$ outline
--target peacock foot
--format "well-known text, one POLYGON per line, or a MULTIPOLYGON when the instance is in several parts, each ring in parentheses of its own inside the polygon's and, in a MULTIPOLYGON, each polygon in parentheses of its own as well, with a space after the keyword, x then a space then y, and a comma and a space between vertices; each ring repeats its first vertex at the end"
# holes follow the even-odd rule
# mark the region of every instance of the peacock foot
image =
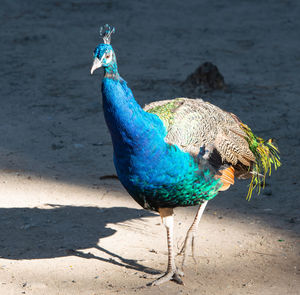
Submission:
POLYGON ((161 276, 153 282, 152 281, 151 286, 156 286, 169 281, 174 281, 179 284, 183 285, 184 284, 180 276, 183 276, 184 274, 183 272, 177 269, 175 270, 167 270, 167 272, 162 276, 161 276))

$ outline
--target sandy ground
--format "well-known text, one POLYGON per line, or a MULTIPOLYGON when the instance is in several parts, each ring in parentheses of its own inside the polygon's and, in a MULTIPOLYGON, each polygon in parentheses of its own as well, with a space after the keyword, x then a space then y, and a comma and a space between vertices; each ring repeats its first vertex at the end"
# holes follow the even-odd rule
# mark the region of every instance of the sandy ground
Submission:
MULTIPOLYGON (((1 41, 0 46, 1 83, 0 118, 0 295, 31 294, 37 295, 76 294, 84 295, 107 294, 212 294, 220 295, 267 294, 300 294, 299 234, 300 230, 299 168, 300 126, 299 78, 300 74, 299 28, 300 2, 291 0, 273 1, 170 1, 82 1, 17 1, 2 0, 0 6, 1 41), (89 72, 92 61, 92 51, 99 42, 98 27, 106 23, 114 24, 117 31, 112 42, 116 52, 121 75, 127 80, 136 98, 142 105, 153 100, 183 96, 201 97, 236 114, 262 137, 275 137, 280 147, 283 165, 268 182, 264 193, 246 202, 247 182, 239 182, 227 192, 222 193, 209 203, 201 224, 197 240, 197 264, 190 258, 185 271, 185 287, 171 282, 155 288, 146 286, 151 280, 142 277, 146 274, 165 270, 167 260, 165 231, 157 214, 142 210, 131 198, 116 180, 99 180, 101 176, 115 173, 112 163, 112 148, 103 117, 100 91, 101 71, 91 78, 89 72), (180 86, 187 76, 205 61, 210 61, 218 66, 228 86, 226 90, 203 94, 180 86)), ((176 209, 175 245, 179 249, 196 208, 176 209)))

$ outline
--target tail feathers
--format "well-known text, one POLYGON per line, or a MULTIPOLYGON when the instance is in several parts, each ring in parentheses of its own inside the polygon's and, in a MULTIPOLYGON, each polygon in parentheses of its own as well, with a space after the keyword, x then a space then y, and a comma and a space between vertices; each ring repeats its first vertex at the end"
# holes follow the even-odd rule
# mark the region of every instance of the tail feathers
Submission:
POLYGON ((251 130, 246 124, 240 123, 242 128, 247 134, 246 140, 248 141, 249 147, 255 157, 255 161, 252 166, 252 178, 250 183, 248 192, 247 196, 247 200, 250 200, 253 190, 257 187, 258 194, 260 193, 261 189, 265 187, 265 179, 267 174, 271 176, 272 167, 273 165, 275 170, 281 166, 279 152, 278 148, 274 144, 272 139, 265 141, 261 138, 254 135, 251 130))
POLYGON ((231 166, 223 170, 219 170, 218 172, 222 174, 221 175, 217 175, 214 177, 221 180, 222 186, 219 190, 219 191, 223 191, 227 190, 230 186, 234 184, 234 171, 235 171, 233 167, 231 166))

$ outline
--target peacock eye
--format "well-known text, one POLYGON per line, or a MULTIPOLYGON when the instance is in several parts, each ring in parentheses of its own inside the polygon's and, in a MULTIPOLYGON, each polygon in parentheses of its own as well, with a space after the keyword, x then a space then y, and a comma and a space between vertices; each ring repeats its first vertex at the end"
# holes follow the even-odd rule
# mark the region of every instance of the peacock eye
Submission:
POLYGON ((106 56, 107 60, 110 56, 108 53, 106 56))

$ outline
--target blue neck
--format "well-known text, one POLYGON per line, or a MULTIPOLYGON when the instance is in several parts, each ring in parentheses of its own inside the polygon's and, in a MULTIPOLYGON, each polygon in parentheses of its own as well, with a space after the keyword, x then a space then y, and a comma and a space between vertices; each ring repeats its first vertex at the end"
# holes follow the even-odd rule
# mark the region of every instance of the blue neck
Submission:
POLYGON ((166 132, 164 125, 159 118, 155 115, 145 112, 135 100, 131 91, 126 82, 119 76, 116 65, 105 69, 105 74, 102 85, 103 105, 106 122, 110 131, 114 147, 114 152, 119 155, 124 153, 126 151, 130 153, 142 152, 148 150, 149 153, 153 148, 153 141, 165 144, 164 139, 166 132))

